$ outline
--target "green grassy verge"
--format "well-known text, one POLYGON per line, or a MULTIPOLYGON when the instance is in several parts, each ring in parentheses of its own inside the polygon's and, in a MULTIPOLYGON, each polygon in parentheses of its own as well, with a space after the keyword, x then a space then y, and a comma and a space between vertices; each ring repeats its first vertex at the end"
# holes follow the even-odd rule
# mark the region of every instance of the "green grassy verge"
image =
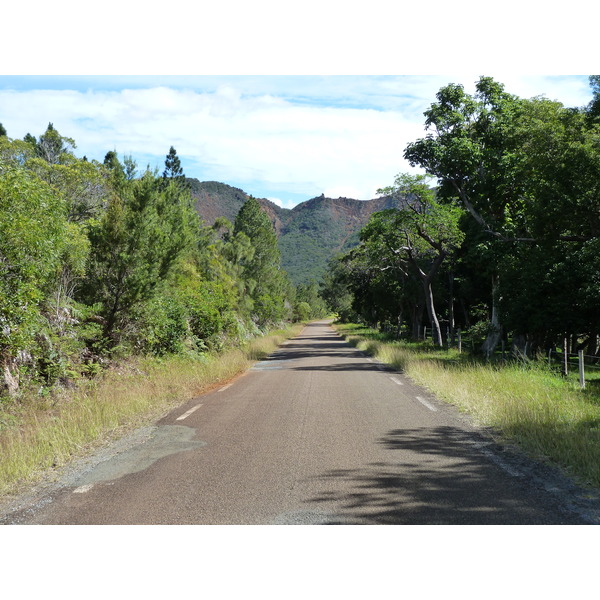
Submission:
POLYGON ((549 460, 582 483, 600 489, 600 390, 595 384, 582 391, 574 380, 565 379, 553 372, 544 363, 523 363, 487 364, 453 350, 440 350, 426 343, 412 343, 387 339, 384 335, 362 326, 336 324, 337 331, 356 347, 402 371, 418 384, 430 390, 435 396, 456 406, 473 417, 476 423, 491 428, 507 440, 517 444, 534 457, 549 460))
POLYGON ((135 427, 150 423, 173 408, 246 370, 256 361, 266 357, 284 340, 295 336, 304 325, 298 324, 284 330, 274 331, 241 347, 198 359, 176 356, 158 359, 136 359, 107 371, 96 379, 50 398, 31 398, 16 405, 0 404, 0 495, 17 493, 26 486, 38 480, 51 469, 61 466, 135 427))

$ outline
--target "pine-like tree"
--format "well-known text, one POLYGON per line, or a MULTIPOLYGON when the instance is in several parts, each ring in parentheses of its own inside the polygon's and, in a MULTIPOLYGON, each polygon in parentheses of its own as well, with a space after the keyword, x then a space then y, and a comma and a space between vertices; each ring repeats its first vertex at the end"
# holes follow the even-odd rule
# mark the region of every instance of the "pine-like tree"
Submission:
POLYGON ((90 268, 81 290, 81 300, 90 304, 102 302, 101 316, 104 320, 104 337, 112 344, 117 343, 123 330, 130 321, 134 310, 152 297, 160 282, 165 280, 178 258, 192 243, 192 231, 194 227, 194 215, 188 194, 170 183, 165 187, 159 186, 155 177, 151 172, 147 172, 139 179, 131 181, 122 179, 115 181, 114 193, 102 219, 90 225, 88 234, 91 244, 90 268))
POLYGON ((243 262, 243 273, 247 291, 254 303, 254 316, 261 325, 275 322, 283 318, 285 310, 284 306, 286 286, 286 276, 281 267, 281 257, 274 228, 269 218, 256 199, 250 196, 240 210, 235 221, 234 234, 243 233, 249 238, 255 251, 251 259, 243 262))
POLYGON ((171 180, 183 188, 187 188, 186 180, 180 160, 174 147, 171 146, 165 160, 165 168, 162 176, 165 183, 169 180, 171 180))

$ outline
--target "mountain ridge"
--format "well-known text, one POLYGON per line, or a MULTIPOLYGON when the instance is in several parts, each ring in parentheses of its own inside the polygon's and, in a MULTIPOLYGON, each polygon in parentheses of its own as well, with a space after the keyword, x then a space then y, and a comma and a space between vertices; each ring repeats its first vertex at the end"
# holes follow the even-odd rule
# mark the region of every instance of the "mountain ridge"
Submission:
MULTIPOLYGON (((271 220, 277 235, 282 258, 282 266, 288 273, 293 283, 297 284, 320 280, 327 268, 328 261, 337 253, 346 251, 358 244, 360 231, 374 212, 390 208, 400 208, 406 204, 404 198, 385 196, 369 200, 358 200, 344 197, 330 198, 322 195, 300 203, 291 209, 283 208, 264 198, 256 198, 271 220)), ((239 210, 249 195, 241 189, 219 182, 201 182, 196 179, 188 179, 197 212, 207 225, 212 225, 218 217, 224 217, 233 222, 239 210)))

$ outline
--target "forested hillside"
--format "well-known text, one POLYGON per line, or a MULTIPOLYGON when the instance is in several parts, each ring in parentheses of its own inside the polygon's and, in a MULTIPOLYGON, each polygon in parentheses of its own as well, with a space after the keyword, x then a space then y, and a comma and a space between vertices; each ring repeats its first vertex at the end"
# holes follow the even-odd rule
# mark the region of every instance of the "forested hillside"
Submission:
MULTIPOLYGON (((349 249, 359 243, 359 232, 374 212, 390 208, 401 208, 405 200, 399 195, 391 195, 386 197, 365 201, 346 198, 333 199, 322 196, 311 199, 298 205, 292 209, 283 209, 267 199, 257 200, 270 219, 277 234, 283 267, 289 275, 292 282, 297 285, 321 281, 330 259, 338 253, 349 249)), ((219 216, 233 221, 248 195, 241 190, 219 182, 200 182, 194 179, 189 179, 197 212, 207 224, 212 225, 219 216)))
MULTIPOLYGON (((233 223, 243 205, 250 196, 242 190, 223 183, 212 181, 201 182, 194 178, 186 178, 190 189, 196 210, 206 225, 212 226, 219 217, 223 217, 233 223)), ((278 234, 283 215, 288 211, 265 199, 257 199, 262 208, 267 212, 278 234)))
POLYGON ((600 321, 600 76, 591 76, 594 99, 587 107, 569 107, 543 97, 523 99, 506 92, 503 85, 486 76, 480 79, 472 96, 453 83, 441 89, 425 115, 425 136, 407 145, 404 155, 412 166, 420 167, 427 175, 400 174, 392 185, 379 191, 384 195, 410 196, 410 204, 403 210, 388 210, 375 214, 360 234, 360 245, 332 262, 323 293, 344 318, 395 329, 399 334, 416 339, 422 338, 425 325, 437 346, 455 339, 458 328, 468 332, 473 348, 489 356, 500 343, 511 344, 517 354, 533 356, 559 348, 566 354, 583 348, 588 355, 598 355, 600 321))

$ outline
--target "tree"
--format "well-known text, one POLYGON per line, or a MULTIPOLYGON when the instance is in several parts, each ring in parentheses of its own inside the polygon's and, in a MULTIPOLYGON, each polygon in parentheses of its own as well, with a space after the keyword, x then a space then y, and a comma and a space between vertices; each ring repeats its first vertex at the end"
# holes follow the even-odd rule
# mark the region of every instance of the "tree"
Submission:
POLYGON ((425 126, 431 133, 406 147, 404 155, 412 166, 419 166, 438 179, 438 197, 441 202, 451 202, 453 198, 459 198, 464 207, 490 240, 493 249, 487 254, 493 263, 491 282, 491 331, 482 348, 485 353, 490 354, 499 341, 502 333, 498 315, 498 303, 500 296, 500 284, 498 264, 507 249, 505 242, 530 239, 529 235, 521 230, 523 188, 526 181, 518 176, 517 165, 521 155, 517 152, 520 142, 515 135, 514 118, 522 103, 518 98, 504 91, 504 86, 489 77, 481 77, 477 83, 475 96, 467 95, 461 85, 451 84, 441 89, 436 96, 438 101, 425 112, 425 126))
POLYGON ((281 268, 281 258, 274 227, 256 199, 250 196, 244 204, 235 219, 234 234, 244 233, 249 239, 254 249, 254 253, 251 259, 242 260, 244 282, 246 283, 246 292, 251 298, 254 304, 255 316, 260 324, 273 323, 283 318, 285 312, 284 301, 287 284, 285 275, 281 268))
POLYGON ((165 169, 163 172, 163 178, 177 178, 183 176, 183 169, 182 169, 179 157, 177 155, 175 148, 171 145, 169 152, 166 157, 165 162, 165 169))
POLYGON ((189 195, 172 185, 163 188, 152 173, 148 171, 140 179, 132 181, 122 180, 115 189, 102 219, 88 222, 89 237, 92 245, 90 265, 81 293, 82 299, 91 304, 98 302, 102 303, 101 316, 104 321, 104 336, 113 346, 118 342, 124 326, 128 324, 136 307, 152 297, 160 282, 164 280, 182 253, 192 242, 191 232, 196 223, 189 195))
MULTIPOLYGON (((505 92, 503 86, 487 76, 478 80, 474 96, 467 95, 461 86, 451 84, 438 91, 437 100, 425 114, 428 135, 406 147, 405 156, 413 166, 419 166, 438 179, 438 200, 444 204, 458 198, 479 229, 479 235, 470 235, 470 241, 477 243, 477 253, 485 258, 484 270, 490 273, 492 284, 491 332, 482 349, 489 354, 501 337, 500 312, 519 335, 532 335, 535 344, 548 344, 557 334, 555 329, 542 325, 556 320, 548 312, 549 302, 536 303, 550 271, 576 253, 579 245, 596 239, 600 232, 600 150, 598 125, 588 117, 595 111, 592 104, 587 111, 565 108, 562 104, 542 98, 524 100, 505 92), (527 303, 529 297, 529 323, 536 323, 535 332, 528 330, 519 314, 527 303), (533 255, 540 258, 535 264, 530 260, 533 255)), ((572 321, 567 314, 562 313, 565 324, 572 321)), ((591 83, 597 87, 599 81, 592 76, 591 83)), ((476 256, 473 249, 464 256, 476 256)))
POLYGON ((590 87, 592 88, 593 98, 588 105, 587 109, 587 113, 588 117, 592 120, 598 120, 600 117, 600 75, 590 75, 589 78, 590 87))
POLYGON ((357 316, 353 308, 353 303, 354 297, 343 261, 343 255, 339 254, 329 259, 328 268, 323 277, 320 287, 320 294, 330 311, 337 314, 339 319, 346 323, 356 319, 357 316))
POLYGON ((255 250, 249 237, 244 232, 233 233, 234 225, 224 217, 218 217, 212 227, 203 227, 199 232, 197 247, 196 260, 203 277, 210 281, 219 281, 227 288, 233 291, 239 318, 243 320, 250 319, 254 304, 248 293, 248 284, 244 280, 244 265, 253 259, 255 250))
POLYGON ((182 169, 180 160, 175 149, 172 145, 165 159, 165 168, 162 175, 164 182, 171 181, 184 188, 188 187, 185 176, 182 169))
POLYGON ((66 203, 68 221, 79 223, 99 215, 106 204, 109 193, 109 185, 106 175, 106 171, 99 163, 80 160, 74 157, 63 164, 50 163, 40 158, 33 158, 27 161, 26 166, 40 178, 52 186, 55 191, 63 197, 66 203))
POLYGON ((304 284, 300 284, 296 287, 294 303, 297 313, 299 304, 304 303, 309 306, 308 317, 299 320, 306 320, 306 318, 322 318, 326 316, 327 310, 325 303, 320 294, 318 284, 312 280, 311 282, 304 284))
POLYGON ((61 262, 66 247, 71 241, 65 213, 64 203, 49 185, 28 173, 24 168, 0 163, 0 364, 4 386, 11 394, 17 390, 19 382, 17 357, 32 351, 41 321, 43 304, 49 298, 61 266, 61 262))
POLYGON ((523 101, 515 129, 520 142, 518 168, 518 176, 525 181, 521 213, 521 227, 527 231, 530 241, 513 244, 500 263, 501 277, 505 282, 502 291, 501 309, 506 323, 519 336, 526 337, 532 347, 546 350, 565 337, 587 338, 591 353, 595 352, 598 327, 597 311, 591 312, 580 303, 593 277, 595 262, 584 248, 590 248, 600 235, 600 124, 591 124, 583 112, 564 107, 561 103, 540 98, 523 101))
POLYGON ((364 237, 379 236, 389 252, 404 259, 412 268, 422 283, 426 308, 433 332, 434 343, 441 346, 443 342, 433 294, 433 283, 444 261, 462 242, 464 235, 459 227, 459 220, 462 212, 455 204, 441 204, 436 201, 434 193, 427 185, 427 177, 422 175, 401 174, 396 178, 394 186, 378 190, 380 194, 400 194, 409 198, 408 206, 402 210, 390 210, 377 213, 364 230, 364 237))
MULTIPOLYGON (((379 235, 379 223, 376 227, 377 232, 368 229, 368 223, 361 233, 361 243, 340 259, 339 265, 342 269, 342 277, 333 272, 338 283, 345 284, 351 293, 351 307, 353 312, 374 328, 383 323, 396 323, 399 329, 404 318, 409 314, 417 320, 420 326, 422 312, 417 305, 419 300, 407 289, 408 275, 405 262, 392 253, 388 254, 379 235)), ((371 222, 378 218, 372 215, 371 222)), ((418 337, 418 329, 413 333, 418 337)))
POLYGON ((117 152, 113 150, 114 151, 108 151, 105 156, 103 163, 108 169, 115 170, 123 170, 122 166, 119 160, 118 161, 118 156, 117 152))
POLYGON ((31 144, 21 140, 12 140, 5 136, 0 136, 0 161, 6 165, 19 166, 23 166, 35 155, 35 151, 31 144))
POLYGON ((297 321, 307 321, 311 316, 311 306, 307 302, 303 301, 296 304, 295 311, 297 321))
POLYGON ((7 136, 7 131, 4 126, 0 122, 0 137, 5 136, 7 136))
POLYGON ((441 89, 436 96, 438 100, 425 113, 426 117, 425 128, 433 133, 406 146, 404 156, 412 166, 419 166, 438 179, 438 197, 443 200, 458 197, 468 212, 491 237, 505 240, 514 238, 513 231, 504 231, 507 216, 519 206, 518 201, 522 193, 522 182, 515 177, 513 150, 515 146, 511 125, 521 102, 518 98, 505 92, 504 86, 487 77, 483 77, 477 82, 475 95, 471 96, 465 93, 462 85, 451 84, 441 89))
POLYGON ((30 143, 34 149, 37 156, 52 164, 59 164, 64 162, 66 156, 72 156, 72 150, 76 148, 74 140, 60 135, 58 131, 54 128, 53 124, 49 123, 45 133, 41 135, 38 140, 33 136, 28 133, 25 137, 23 141, 30 143))

